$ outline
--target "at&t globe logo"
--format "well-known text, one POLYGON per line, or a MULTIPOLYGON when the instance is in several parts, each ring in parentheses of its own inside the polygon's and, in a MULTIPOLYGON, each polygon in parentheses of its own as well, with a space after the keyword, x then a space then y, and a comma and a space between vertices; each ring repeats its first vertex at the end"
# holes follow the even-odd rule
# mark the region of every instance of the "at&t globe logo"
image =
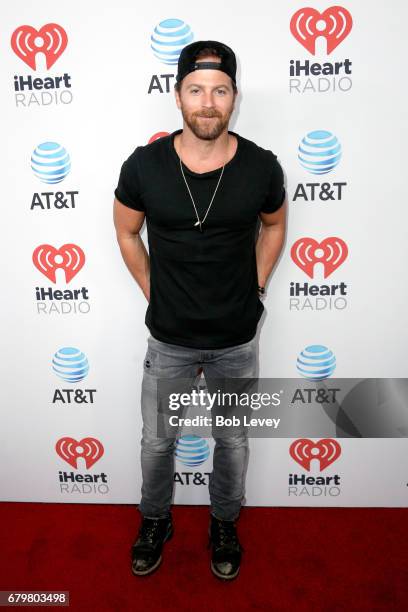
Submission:
POLYGON ((31 167, 36 177, 46 184, 53 184, 61 182, 68 174, 71 168, 71 163, 69 154, 63 146, 55 142, 43 142, 36 147, 31 156, 31 167))
POLYGON ((297 370, 300 375, 307 379, 312 381, 325 379, 332 375, 336 366, 336 359, 334 354, 328 347, 321 345, 309 345, 300 354, 297 359, 297 370))
POLYGON ((194 468, 203 464, 208 458, 210 454, 210 451, 208 443, 205 439, 195 435, 186 435, 181 437, 177 440, 175 454, 178 461, 187 466, 194 468))
MULTIPOLYGON (((89 373, 89 363, 85 354, 79 349, 75 347, 61 347, 54 355, 52 361, 52 369, 55 374, 64 381, 68 383, 76 384, 83 380, 89 373)), ((67 388, 58 388, 54 390, 52 402, 55 405, 64 406, 67 404, 93 404, 98 389, 92 388, 80 388, 76 386, 67 388)))
POLYGON ((151 38, 151 47, 155 56, 163 63, 169 65, 177 65, 182 48, 193 41, 193 33, 189 25, 179 19, 172 18, 161 21, 155 28, 151 38))
MULTIPOLYGON (((343 148, 336 135, 327 130, 320 129, 308 132, 302 139, 298 146, 297 155, 300 165, 309 173, 316 176, 323 176, 333 171, 339 164, 342 158, 343 148)), ((331 202, 342 200, 347 185, 346 181, 337 179, 332 182, 317 182, 316 179, 312 179, 308 182, 298 184, 293 195, 293 202, 320 202, 326 205, 331 202)), ((327 181, 326 176, 322 180, 327 181)))
POLYGON ((308 133, 302 140, 298 149, 298 158, 302 166, 309 172, 316 175, 326 174, 333 170, 339 163, 342 155, 341 146, 336 136, 330 132, 325 130, 316 130, 308 133))
MULTIPOLYGON (((180 19, 172 18, 161 21, 155 28, 151 37, 151 48, 155 57, 162 63, 169 66, 174 66, 176 71, 179 57, 182 49, 193 41, 194 35, 190 26, 180 19)), ((171 83, 175 78, 176 74, 172 73, 158 74, 152 75, 147 93, 150 94, 155 92, 162 93, 169 93, 171 90, 171 83)))
MULTIPOLYGON (((70 156, 65 148, 60 144, 53 141, 47 141, 39 144, 34 150, 31 155, 31 168, 35 176, 42 182, 52 186, 62 182, 67 176, 71 169, 71 161, 70 156)), ((42 189, 32 195, 30 210, 54 210, 75 209, 77 202, 78 190, 56 191, 51 191, 52 187, 50 187, 46 190, 42 189)))
POLYGON ((84 353, 75 347, 63 347, 56 352, 52 360, 52 368, 55 374, 66 382, 76 383, 84 379, 87 375, 89 371, 89 365, 88 360, 84 353))

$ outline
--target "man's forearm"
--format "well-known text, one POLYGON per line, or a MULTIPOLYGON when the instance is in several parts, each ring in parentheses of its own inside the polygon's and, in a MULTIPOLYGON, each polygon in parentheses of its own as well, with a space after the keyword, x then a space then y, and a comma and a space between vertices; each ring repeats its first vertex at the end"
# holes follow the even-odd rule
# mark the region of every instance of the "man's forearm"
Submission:
POLYGON ((149 256, 142 240, 139 234, 127 237, 122 237, 118 236, 118 241, 122 256, 130 272, 142 290, 147 300, 150 301, 150 265, 149 256))
POLYGON ((285 228, 281 225, 272 225, 270 226, 262 225, 256 246, 256 254, 257 266, 258 282, 260 286, 265 286, 268 278, 278 258, 284 244, 285 228))

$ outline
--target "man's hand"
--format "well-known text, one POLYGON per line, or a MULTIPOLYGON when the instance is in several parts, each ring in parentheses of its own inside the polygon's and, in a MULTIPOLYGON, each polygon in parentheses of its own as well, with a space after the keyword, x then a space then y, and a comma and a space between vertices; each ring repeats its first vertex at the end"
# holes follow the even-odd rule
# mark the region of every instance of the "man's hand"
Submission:
POLYGON ((262 224, 260 233, 256 245, 256 252, 258 283, 259 286, 265 287, 268 278, 278 258, 283 246, 285 234, 286 220, 286 211, 287 205, 285 201, 281 207, 274 213, 260 213, 260 217, 262 224))
POLYGON ((150 267, 149 256, 139 233, 143 225, 145 214, 143 211, 134 210, 124 205, 115 198, 114 203, 114 222, 116 230, 117 238, 123 258, 129 270, 134 278, 141 288, 147 300, 150 301, 150 267))

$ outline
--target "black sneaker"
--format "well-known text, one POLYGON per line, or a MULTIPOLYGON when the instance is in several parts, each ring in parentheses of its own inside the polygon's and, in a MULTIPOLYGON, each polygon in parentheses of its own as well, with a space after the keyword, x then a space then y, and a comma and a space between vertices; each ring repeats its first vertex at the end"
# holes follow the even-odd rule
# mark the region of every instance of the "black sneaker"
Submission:
POLYGON ((235 578, 239 572, 242 548, 239 542, 234 521, 227 521, 218 519, 211 514, 211 520, 209 534, 209 546, 212 546, 211 571, 219 578, 226 580, 235 578))
POLYGON ((132 547, 132 572, 136 575, 141 576, 150 574, 158 568, 162 559, 162 550, 164 543, 172 537, 173 533, 173 529, 171 515, 166 518, 148 518, 144 517, 141 524, 137 540, 132 547))

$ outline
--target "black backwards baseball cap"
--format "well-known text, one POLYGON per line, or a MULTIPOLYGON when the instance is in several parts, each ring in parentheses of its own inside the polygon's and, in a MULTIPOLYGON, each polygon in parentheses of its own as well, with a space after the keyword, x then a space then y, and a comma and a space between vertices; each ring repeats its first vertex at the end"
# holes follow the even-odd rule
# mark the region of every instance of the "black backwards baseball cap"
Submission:
POLYGON ((196 70, 203 69, 212 69, 219 70, 227 74, 236 85, 236 76, 237 64, 235 55, 231 48, 220 42, 208 40, 209 41, 198 41, 190 44, 183 48, 178 61, 178 71, 175 82, 179 83, 190 73, 196 70), (221 62, 196 62, 197 54, 202 50, 207 48, 214 49, 220 57, 221 62))

